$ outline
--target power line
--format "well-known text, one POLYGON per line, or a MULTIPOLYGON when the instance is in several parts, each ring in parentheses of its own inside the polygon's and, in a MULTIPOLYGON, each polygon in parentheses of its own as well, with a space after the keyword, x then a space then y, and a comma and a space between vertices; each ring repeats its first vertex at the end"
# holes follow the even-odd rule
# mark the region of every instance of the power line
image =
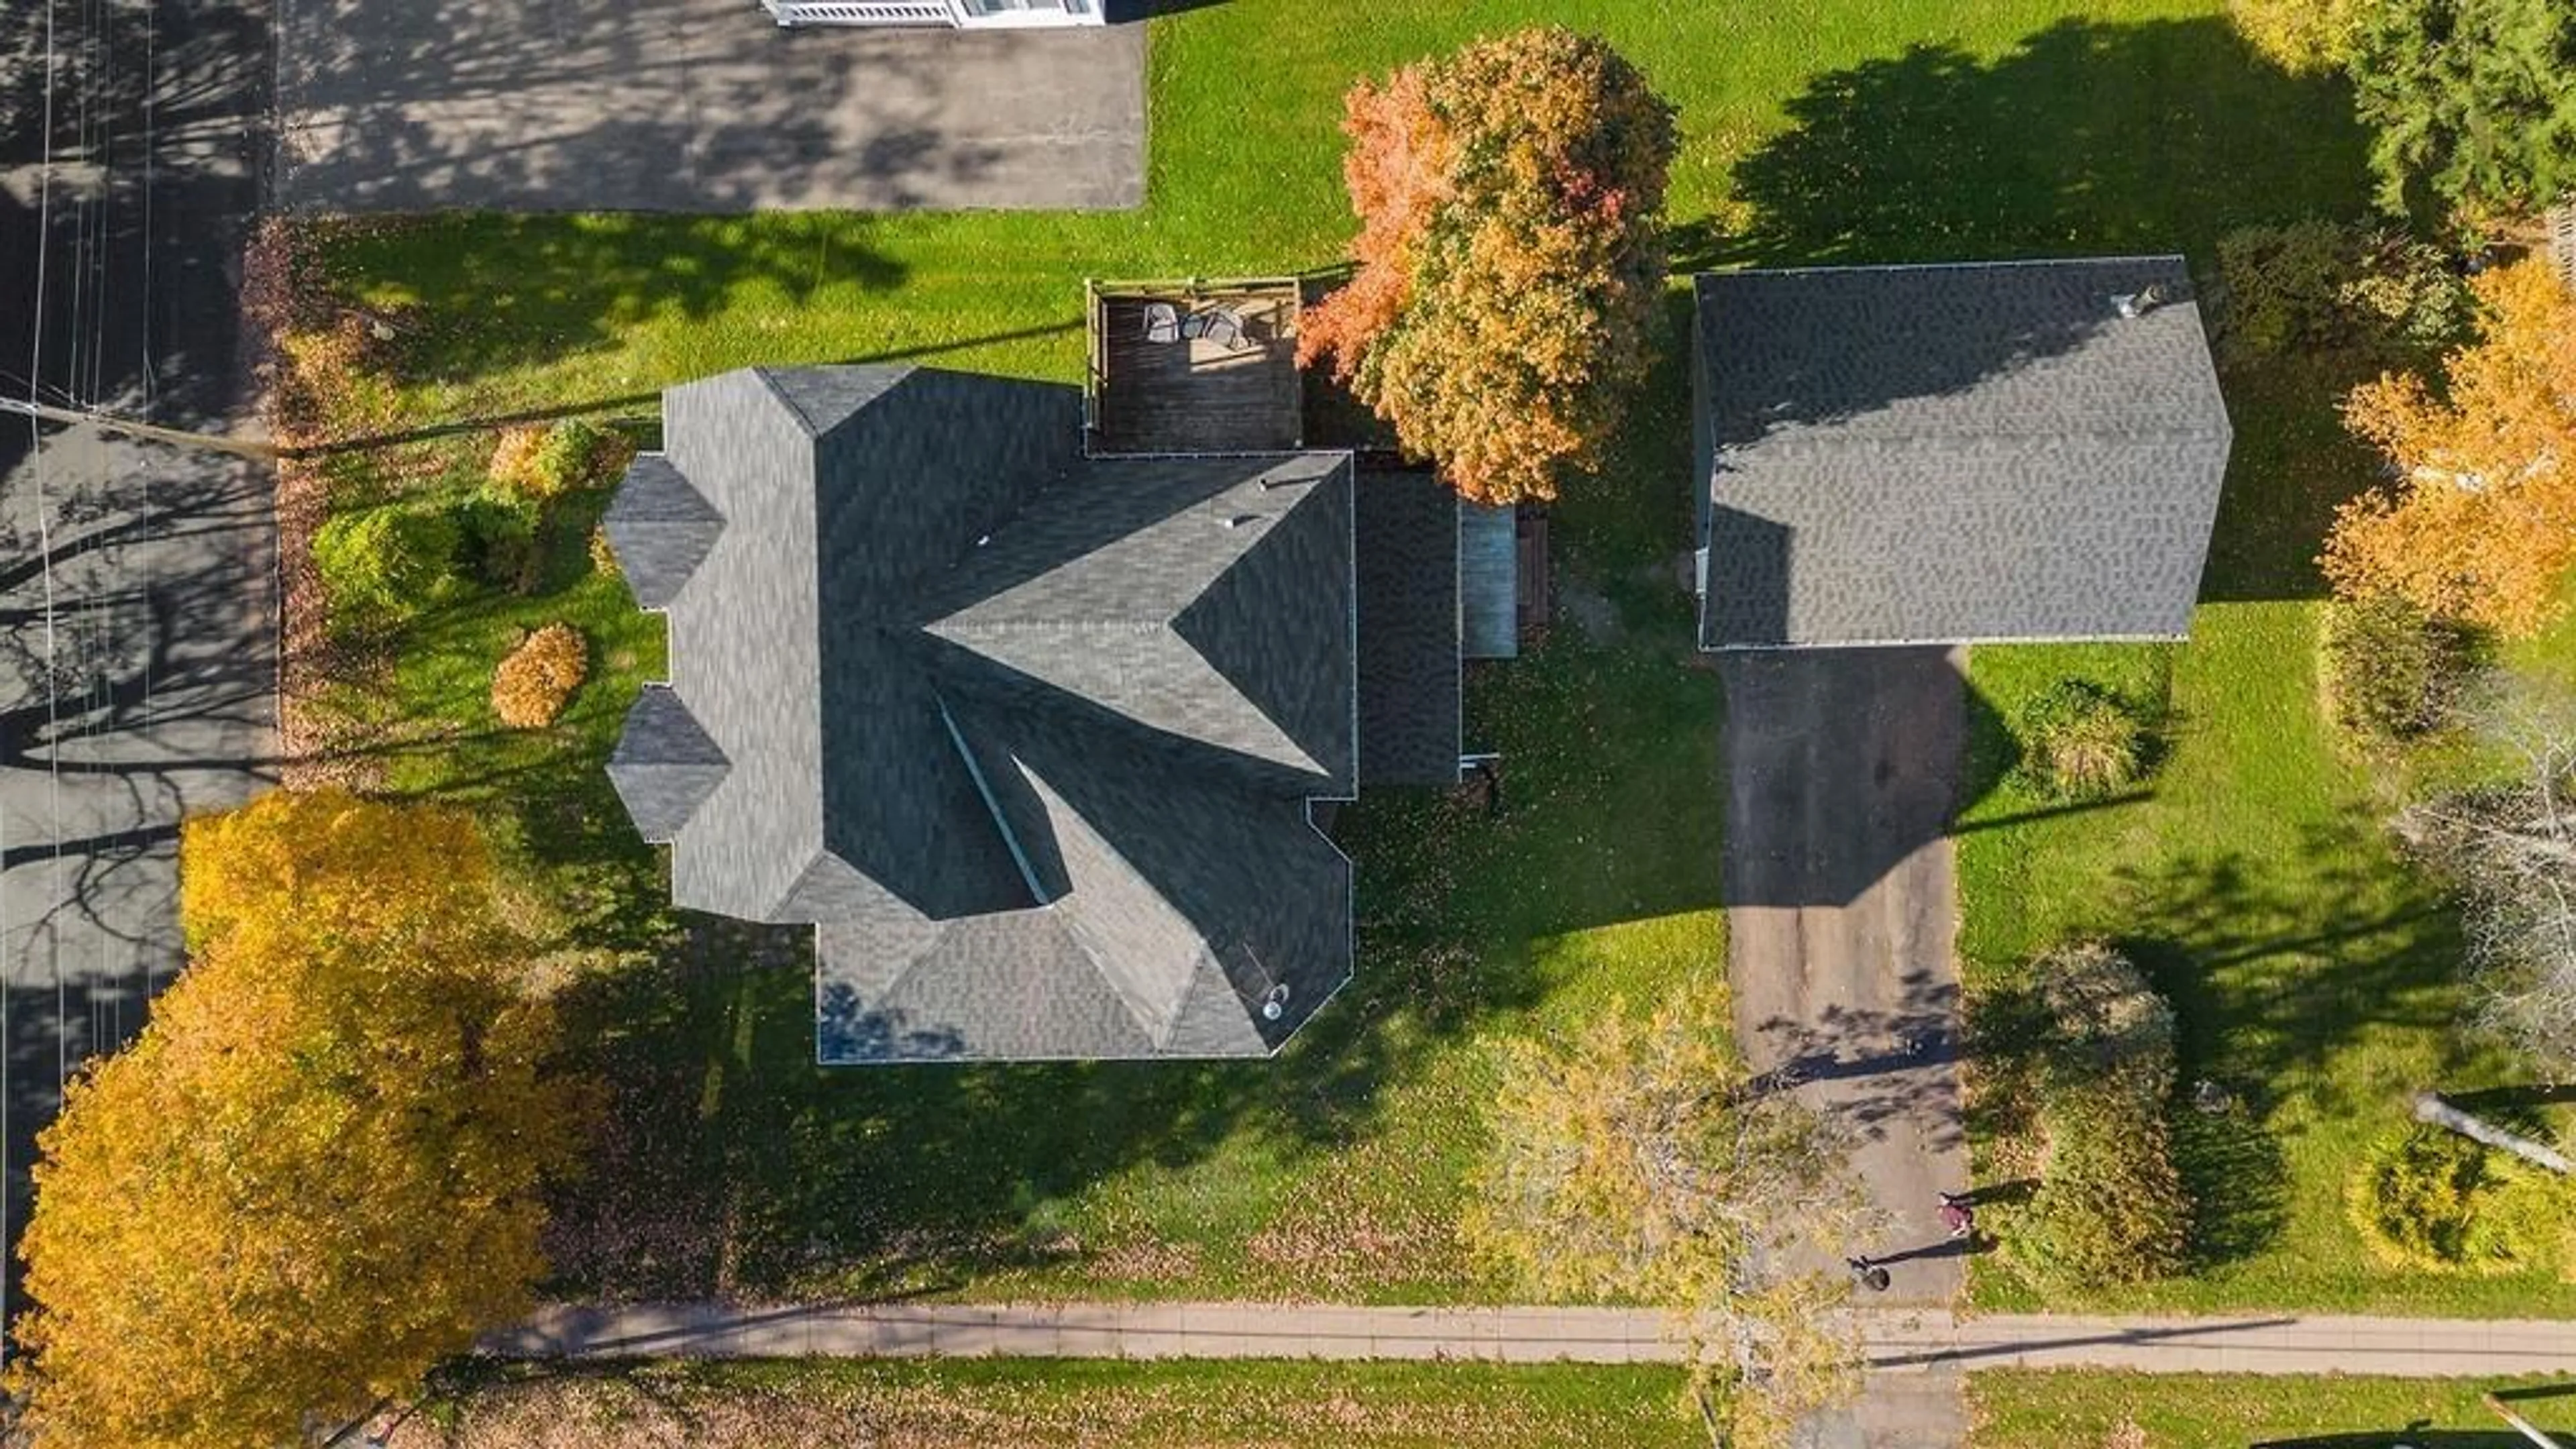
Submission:
MULTIPOLYGON (((35 406, 36 379, 41 378, 49 253, 54 105, 58 55, 55 30, 55 0, 44 0, 44 72, 35 290, 32 307, 28 405, 35 406)), ((49 651, 45 670, 49 701, 52 693, 50 547, 45 494, 42 428, 30 416, 31 467, 36 489, 40 568, 47 576, 45 608, 49 651)), ((5 1123, 6 1102, 11 1093, 5 1077, 7 1059, 14 1053, 0 1049, 0 1151, 8 1142, 5 1123)), ((6 1183, 0 1181, 0 1242, 8 1238, 6 1183)), ((5 1013, 6 980, 10 963, 0 959, 0 1013, 5 1013)), ((7 1265, 0 1262, 0 1290, 5 1290, 7 1265)), ((57 797, 55 841, 59 852, 59 801, 57 797)), ((59 858, 57 854, 55 884, 59 886, 59 858)), ((0 1355, 5 1355, 5 1343, 0 1341, 0 1355)))

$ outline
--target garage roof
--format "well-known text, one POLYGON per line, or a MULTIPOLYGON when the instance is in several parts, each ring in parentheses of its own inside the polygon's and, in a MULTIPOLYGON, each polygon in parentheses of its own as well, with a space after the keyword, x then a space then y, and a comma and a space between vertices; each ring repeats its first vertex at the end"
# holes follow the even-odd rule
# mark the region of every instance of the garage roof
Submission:
POLYGON ((1704 558, 1701 647, 1713 649, 2094 638, 2174 638, 2187 632, 2232 437, 2185 263, 2170 256, 1997 263, 1765 270, 1699 276, 1695 349, 1704 558))

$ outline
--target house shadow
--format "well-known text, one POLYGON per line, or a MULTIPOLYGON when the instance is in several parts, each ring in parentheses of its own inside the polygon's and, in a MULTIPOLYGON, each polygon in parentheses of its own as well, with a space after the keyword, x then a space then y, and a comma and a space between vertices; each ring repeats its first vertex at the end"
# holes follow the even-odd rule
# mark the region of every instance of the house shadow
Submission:
MULTIPOLYGON (((1722 899, 1730 908, 1848 906, 1912 857, 1951 832, 1953 820, 2000 785, 2011 767, 2008 753, 1969 750, 1970 740, 2010 740, 2013 732, 1964 674, 1965 652, 1936 646, 1742 650, 1717 656, 1725 703, 1726 853, 1722 899)), ((2114 807, 2115 799, 2072 809, 2114 807)))
POLYGON ((1226 0, 1103 0, 1103 16, 1111 25, 1140 24, 1159 17, 1182 14, 1223 4, 1226 0))

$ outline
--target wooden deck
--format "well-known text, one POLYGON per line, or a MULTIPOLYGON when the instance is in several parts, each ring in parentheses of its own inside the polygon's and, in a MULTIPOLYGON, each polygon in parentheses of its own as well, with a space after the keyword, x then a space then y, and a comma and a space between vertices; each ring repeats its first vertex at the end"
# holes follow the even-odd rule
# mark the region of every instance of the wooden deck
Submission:
POLYGON ((1294 358, 1297 288, 1293 282, 1103 289, 1093 292, 1090 315, 1092 368, 1088 446, 1094 454, 1248 452, 1293 450, 1302 444, 1300 380, 1294 358), (1159 342, 1148 337, 1148 309, 1159 302, 1186 319, 1205 319, 1223 311, 1239 323, 1240 340, 1201 336, 1159 342))
POLYGON ((1517 597, 1520 633, 1527 639, 1542 636, 1552 620, 1552 578, 1549 559, 1549 522, 1547 514, 1523 510, 1517 514, 1517 597))

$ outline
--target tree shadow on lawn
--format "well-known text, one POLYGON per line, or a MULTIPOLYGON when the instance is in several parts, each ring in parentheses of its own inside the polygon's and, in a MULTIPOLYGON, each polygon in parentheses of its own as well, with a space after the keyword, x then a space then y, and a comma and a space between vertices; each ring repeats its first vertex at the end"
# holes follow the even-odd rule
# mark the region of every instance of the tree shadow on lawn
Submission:
MULTIPOLYGON (((2332 1093, 2323 1070, 2366 1027, 2445 1034, 2456 1018, 2460 924, 2449 905, 2394 863, 2379 871, 2349 857, 2382 851, 2359 812, 2352 821, 2302 830, 2299 851, 2309 865, 2292 877, 2239 853, 2185 855, 2146 870, 2119 871, 2112 889, 2117 918, 2137 923, 2123 942, 2177 1009, 2184 1071, 2236 1087, 2296 1076, 2317 1082, 2311 1093, 2332 1093)), ((2363 1105, 2326 1094, 2315 1103, 2324 1112, 2345 1112, 2363 1105)))
MULTIPOLYGON (((2174 859, 2152 872, 2123 872, 2114 888, 2142 929, 2113 943, 2145 970, 2176 1011, 2178 1084, 2173 1114, 2175 1160, 2198 1209, 2190 1248, 2201 1268, 2255 1256, 2275 1242, 2288 1223, 2291 1188, 2285 1157, 2272 1123, 2284 1093, 2295 1093, 2322 1116, 2349 1119, 2375 1110, 2368 1095, 2404 1089, 2371 1065, 2336 1067, 2365 1031, 2398 1028, 2447 1042, 2458 1008, 2453 974, 2459 943, 2457 918, 2443 902, 2400 877, 2334 862, 2288 883, 2237 854, 2174 859), (2212 1082, 2225 1099, 2205 1109, 2195 1100, 2200 1082, 2212 1082), (2290 923, 2336 922, 2319 931, 2290 923)), ((2300 855, 2324 863, 2353 851, 2356 824, 2306 831, 2300 855)))
MULTIPOLYGON (((2238 853, 2178 857, 2144 870, 2122 869, 2107 884, 2104 920, 2136 923, 2111 943, 2140 966, 2176 1011, 2177 1091, 2171 1110, 2175 1161, 2198 1207, 2190 1245, 2196 1266, 2203 1269, 2257 1255, 2276 1242, 2289 1221, 2291 1181, 2275 1121, 2291 1093, 2318 1117, 2351 1119, 2385 1108, 2398 1121, 2405 1093, 2423 1085, 2349 1053, 2374 1050, 2361 1036, 2393 1028, 2434 1041, 2434 1058, 2420 1069, 2435 1079, 2453 1066, 2459 921, 2448 905, 2402 872, 2369 868, 2370 822, 2357 818, 2304 831, 2295 856, 2306 865, 2295 874, 2238 853), (2196 1089, 2212 1082, 2226 1099, 2204 1111, 2196 1089)), ((2023 1138, 2035 1129, 2037 1045, 2049 1032, 2045 1014, 2018 978, 1981 983, 1972 1003, 1971 1061, 1979 1077, 1971 1108, 1972 1125, 1983 1140, 2023 1138)))
POLYGON ((742 217, 621 214, 572 217, 448 212, 420 218, 296 222, 315 229, 324 277, 306 285, 330 286, 368 278, 397 282, 410 296, 393 318, 392 362, 399 375, 413 380, 471 379, 615 346, 633 329, 667 315, 704 323, 735 306, 749 288, 772 290, 784 308, 804 307, 826 288, 846 285, 870 296, 895 291, 909 279, 909 266, 875 247, 875 218, 850 213, 773 213, 742 217))
MULTIPOLYGON (((1294 1174, 1279 1190, 1289 1212, 1316 1194, 1357 1190, 1344 1166, 1315 1163, 1381 1131, 1383 1096, 1492 1020, 1536 1007, 1562 976, 1545 943, 1584 929, 1715 905, 1714 689, 1707 677, 1673 666, 1668 651, 1614 653, 1558 643, 1474 680, 1468 718, 1505 754, 1506 803, 1497 815, 1446 794, 1382 791, 1342 816, 1335 833, 1357 864, 1360 955, 1355 978, 1273 1060, 1249 1062, 980 1064, 816 1068, 810 931, 695 918, 649 957, 581 981, 565 999, 575 1066, 604 1078, 613 1097, 586 1177, 559 1193, 550 1244, 563 1291, 603 1297, 857 1295, 953 1286, 993 1271, 1053 1265, 1075 1271, 1125 1243, 1098 1240, 1103 1230, 1180 1246, 1182 1267, 1126 1273, 1131 1281, 1189 1279, 1199 1240, 1234 1258, 1241 1249, 1185 1202, 1170 1222, 1150 1185, 1117 1230, 1087 1209, 1068 1232, 1066 1205, 1092 1185, 1139 1165, 1184 1169, 1238 1143, 1256 1144, 1246 1171, 1294 1174), (1663 763, 1630 768, 1640 745, 1663 763)), ((1446 1144, 1471 1126, 1479 1105, 1460 1094, 1429 1107, 1443 1122, 1402 1124, 1446 1144)), ((1263 1265, 1226 1261, 1212 1271, 1259 1276, 1263 1265)), ((1447 1171, 1416 1156, 1396 1166, 1407 1173, 1447 1171)), ((621 820, 600 827, 612 854, 621 820)))
POLYGON ((1897 56, 1822 75, 1785 107, 1790 126, 1736 164, 1733 190, 1752 215, 1738 237, 1708 236, 1691 254, 1694 264, 1804 265, 2000 259, 2027 256, 2184 251, 2206 265, 2217 235, 2235 226, 2314 213, 2349 214, 2368 194, 2365 145, 2342 80, 2292 78, 2262 60, 2219 18, 2125 24, 2068 19, 2030 36, 1990 63, 1951 45, 1916 45, 1897 56))

